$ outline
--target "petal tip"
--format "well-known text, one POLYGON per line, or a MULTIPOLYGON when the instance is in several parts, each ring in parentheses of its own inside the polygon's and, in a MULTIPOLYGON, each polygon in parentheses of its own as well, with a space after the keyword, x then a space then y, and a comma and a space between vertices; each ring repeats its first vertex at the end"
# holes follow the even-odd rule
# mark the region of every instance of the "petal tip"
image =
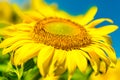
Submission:
POLYGON ((94 6, 90 8, 96 12, 98 11, 98 7, 97 6, 94 6))
POLYGON ((114 31, 116 31, 119 27, 116 25, 112 26, 114 27, 114 31))

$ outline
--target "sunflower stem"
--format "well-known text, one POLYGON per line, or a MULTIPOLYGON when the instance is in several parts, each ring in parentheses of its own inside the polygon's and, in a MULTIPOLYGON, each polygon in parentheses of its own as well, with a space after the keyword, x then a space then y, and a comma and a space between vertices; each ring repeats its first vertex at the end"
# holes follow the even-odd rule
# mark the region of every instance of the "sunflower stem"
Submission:
POLYGON ((23 70, 24 68, 22 64, 20 70, 16 65, 16 71, 15 71, 17 75, 18 79, 19 80, 21 80, 21 78, 23 74, 23 70))

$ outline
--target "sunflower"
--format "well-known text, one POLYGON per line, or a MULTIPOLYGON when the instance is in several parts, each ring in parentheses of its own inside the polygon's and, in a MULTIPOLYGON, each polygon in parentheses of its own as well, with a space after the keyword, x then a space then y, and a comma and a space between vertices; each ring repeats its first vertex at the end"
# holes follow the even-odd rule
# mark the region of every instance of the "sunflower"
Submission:
POLYGON ((87 14, 81 15, 73 16, 61 10, 57 9, 57 5, 50 5, 46 4, 43 0, 32 0, 32 6, 33 10, 26 12, 22 13, 18 8, 16 5, 14 8, 19 16, 23 19, 23 23, 18 24, 10 26, 2 30, 3 35, 7 36, 5 40, 0 44, 0 48, 3 48, 3 54, 5 54, 11 52, 12 54, 12 61, 15 66, 23 64, 30 59, 36 56, 37 56, 37 65, 43 78, 51 78, 55 80, 58 79, 59 75, 60 75, 68 69, 69 75, 68 79, 70 80, 76 68, 78 68, 81 72, 85 72, 88 65, 90 65, 96 73, 101 72, 106 72, 108 67, 114 65, 116 62, 116 56, 114 50, 111 46, 111 41, 109 36, 107 35, 109 34, 116 30, 119 27, 116 25, 114 25, 112 20, 108 18, 103 18, 95 19, 94 21, 94 17, 97 11, 98 10, 96 6, 91 7, 86 13, 87 14), (96 26, 105 21, 112 23, 109 25, 102 26, 98 28, 96 28, 96 26), (101 69, 99 65, 104 64, 105 68, 106 69, 101 69))
MULTIPOLYGON (((120 58, 119 60, 118 58, 117 63, 114 68, 110 68, 109 66, 107 73, 106 71, 106 74, 103 74, 95 75, 95 73, 92 74, 90 78, 90 80, 119 80, 120 72, 120 58)), ((103 66, 103 68, 104 68, 104 67, 103 66)))
POLYGON ((11 25, 11 24, 20 22, 21 20, 18 16, 13 9, 12 5, 10 4, 8 0, 3 0, 1 1, 0 2, 0 25, 2 23, 3 24, 7 24, 11 25))
POLYGON ((0 20, 4 20, 3 19, 8 21, 9 20, 11 19, 12 12, 12 8, 8 2, 4 1, 2 2, 0 2, 0 20))

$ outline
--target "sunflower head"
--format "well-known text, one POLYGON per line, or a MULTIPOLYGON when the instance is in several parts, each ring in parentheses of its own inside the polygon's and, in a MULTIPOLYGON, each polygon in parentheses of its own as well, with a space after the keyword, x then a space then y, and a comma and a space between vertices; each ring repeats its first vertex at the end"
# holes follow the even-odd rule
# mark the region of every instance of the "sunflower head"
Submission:
POLYGON ((85 47, 85 46, 90 44, 91 42, 91 38, 84 27, 76 23, 66 19, 50 17, 51 18, 46 18, 42 20, 38 21, 34 28, 33 34, 33 38, 36 42, 41 43, 43 43, 49 46, 49 45, 55 47, 57 49, 69 50, 76 49, 80 49, 81 47, 85 47))
POLYGON ((13 6, 17 14, 23 19, 23 23, 13 25, 9 27, 4 30, 9 37, 3 41, 0 45, 0 48, 4 48, 3 50, 3 54, 5 54, 11 51, 13 55, 12 60, 15 66, 20 65, 24 63, 30 59, 36 56, 37 56, 37 65, 39 69, 41 74, 44 78, 51 75, 52 73, 52 76, 58 76, 65 72, 67 69, 69 73, 69 75, 68 80, 69 78, 70 80, 76 68, 78 68, 81 72, 85 72, 89 64, 95 72, 95 73, 102 72, 106 72, 109 66, 116 63, 116 57, 115 52, 110 43, 110 37, 107 35, 115 31, 118 27, 119 26, 113 24, 113 22, 111 19, 107 18, 94 19, 94 17, 97 11, 98 10, 96 6, 91 7, 86 13, 87 14, 81 15, 73 16, 63 11, 46 4, 43 0, 32 0, 33 8, 33 10, 26 12, 22 12, 17 6, 13 6), (110 25, 107 25, 96 28, 96 26, 105 21, 110 22, 110 25), (105 68, 105 69, 100 68, 101 64, 104 64, 105 68))

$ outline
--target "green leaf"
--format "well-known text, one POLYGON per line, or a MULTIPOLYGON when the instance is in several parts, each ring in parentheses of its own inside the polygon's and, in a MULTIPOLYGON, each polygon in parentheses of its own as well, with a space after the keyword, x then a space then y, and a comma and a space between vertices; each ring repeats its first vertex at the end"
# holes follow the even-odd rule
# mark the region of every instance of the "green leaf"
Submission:
POLYGON ((83 73, 78 69, 76 69, 74 74, 73 75, 71 80, 88 80, 90 76, 93 71, 93 69, 89 66, 86 71, 87 72, 83 73))
POLYGON ((5 77, 0 77, 0 80, 9 80, 5 77))
POLYGON ((5 72, 5 71, 7 67, 7 65, 5 64, 1 64, 0 67, 0 72, 5 72))
MULTIPOLYGON (((89 78, 91 74, 93 71, 91 67, 88 67, 85 73, 79 72, 81 71, 77 68, 74 73, 71 80, 89 80, 89 78)), ((61 75, 59 80, 68 80, 68 74, 69 74, 67 70, 66 72, 65 72, 61 75)))
POLYGON ((0 65, 5 64, 7 64, 8 63, 10 58, 9 54, 3 55, 2 54, 2 49, 0 49, 0 65))
POLYGON ((84 73, 80 72, 77 68, 75 72, 74 74, 75 75, 73 75, 71 80, 88 80, 86 79, 87 77, 84 73))
POLYGON ((24 71, 26 71, 34 67, 35 65, 34 61, 32 60, 34 59, 31 59, 27 61, 24 65, 24 71))
POLYGON ((3 76, 7 78, 9 80, 17 80, 17 76, 15 72, 10 72, 12 71, 3 73, 3 76))
POLYGON ((61 75, 59 80, 68 80, 68 71, 65 72, 61 75))
POLYGON ((39 80, 39 79, 41 76, 39 72, 39 70, 36 65, 35 67, 28 70, 29 71, 24 72, 23 79, 21 80, 39 80))

